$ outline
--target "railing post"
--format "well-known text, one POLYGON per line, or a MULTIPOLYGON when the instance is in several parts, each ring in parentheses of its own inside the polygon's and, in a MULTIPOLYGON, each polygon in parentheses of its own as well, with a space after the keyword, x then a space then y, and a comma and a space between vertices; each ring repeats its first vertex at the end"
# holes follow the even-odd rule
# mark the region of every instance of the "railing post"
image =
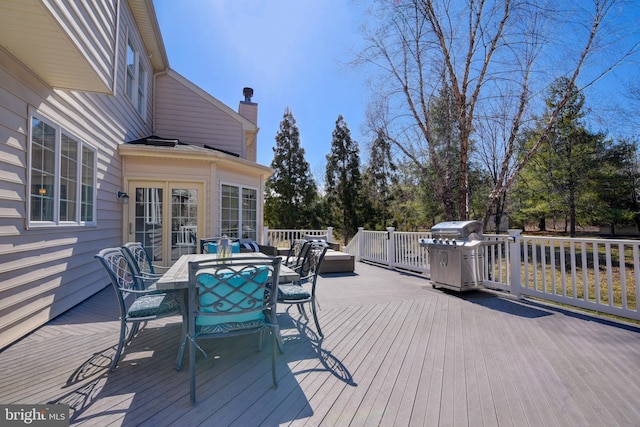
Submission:
POLYGON ((356 261, 361 261, 361 256, 363 252, 364 246, 364 227, 358 227, 358 232, 359 238, 357 243, 358 245, 358 250, 356 256, 356 261))
POLYGON ((516 298, 520 298, 521 280, 521 230, 517 229, 509 229, 508 231, 510 238, 509 246, 510 250, 510 282, 511 292, 516 298))
POLYGON ((268 226, 263 226, 263 229, 262 242, 258 242, 261 244, 265 245, 269 245, 268 236, 268 226))
POLYGON ((389 264, 389 266, 394 267, 395 265, 395 246, 394 231, 394 227, 387 227, 388 250, 387 256, 389 264))
POLYGON ((333 242, 333 231, 334 227, 327 227, 327 241, 329 242, 333 242))

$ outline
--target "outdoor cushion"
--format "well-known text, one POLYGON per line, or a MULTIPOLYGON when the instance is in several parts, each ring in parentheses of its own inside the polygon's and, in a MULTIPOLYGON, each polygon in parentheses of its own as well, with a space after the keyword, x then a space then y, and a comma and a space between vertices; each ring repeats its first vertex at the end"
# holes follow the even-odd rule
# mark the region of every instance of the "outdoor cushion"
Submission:
POLYGON ((278 286, 278 300, 302 300, 310 298, 311 294, 303 286, 292 284, 284 284, 278 286))
POLYGON ((266 325, 267 323, 264 318, 249 321, 239 322, 229 322, 225 323, 215 324, 197 325, 197 331, 199 334, 216 333, 226 333, 238 330, 243 330, 247 329, 256 328, 266 325))
MULTIPOLYGON (((211 254, 216 254, 217 252, 217 244, 215 243, 207 243, 208 253, 211 254)), ((232 242, 231 246, 232 248, 232 253, 240 253, 240 243, 238 242, 232 242)))
POLYGON ((241 241, 240 244, 242 247, 250 251, 255 252, 259 252, 260 250, 259 245, 254 241, 244 241, 246 242, 241 241))
POLYGON ((260 287, 268 280, 269 270, 266 266, 255 269, 248 269, 243 271, 238 275, 227 273, 221 276, 221 281, 226 282, 219 286, 220 280, 212 274, 205 273, 198 277, 199 285, 205 289, 200 296, 200 311, 211 313, 230 313, 225 315, 213 316, 197 316, 196 325, 219 325, 225 323, 232 323, 258 321, 264 321, 264 315, 262 311, 232 314, 241 310, 262 307, 264 299, 264 288, 260 287), (205 290, 215 288, 215 294, 205 290), (250 277, 254 278, 250 282, 246 279, 250 277), (239 288, 243 292, 233 292, 239 288), (252 299, 246 296, 251 295, 252 299))
POLYGON ((353 256, 353 255, 343 252, 331 250, 328 250, 325 255, 325 261, 334 260, 350 260, 353 256))
POLYGON ((171 293, 164 293, 144 295, 135 300, 130 307, 127 314, 131 318, 135 318, 160 315, 175 311, 180 309, 180 302, 177 297, 178 293, 173 292, 171 293))

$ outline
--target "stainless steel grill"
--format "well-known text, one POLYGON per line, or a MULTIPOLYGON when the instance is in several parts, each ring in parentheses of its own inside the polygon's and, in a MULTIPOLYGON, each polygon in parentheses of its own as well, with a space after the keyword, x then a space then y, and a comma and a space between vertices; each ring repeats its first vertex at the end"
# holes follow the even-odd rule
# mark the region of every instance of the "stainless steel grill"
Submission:
POLYGON ((482 223, 478 221, 447 221, 435 225, 431 231, 432 237, 428 239, 420 239, 419 244, 428 249, 431 269, 431 280, 434 288, 439 286, 458 291, 464 291, 479 287, 483 282, 481 277, 483 230, 482 223))

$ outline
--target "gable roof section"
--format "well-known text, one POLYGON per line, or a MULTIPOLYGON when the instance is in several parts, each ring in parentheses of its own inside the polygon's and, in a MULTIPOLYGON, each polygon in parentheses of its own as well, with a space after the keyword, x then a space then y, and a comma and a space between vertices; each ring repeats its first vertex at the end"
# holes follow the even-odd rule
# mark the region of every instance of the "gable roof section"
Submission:
POLYGON ((240 123, 244 131, 252 131, 257 132, 258 128, 256 124, 253 123, 207 92, 172 69, 167 70, 167 75, 173 78, 188 89, 202 98, 218 109, 222 111, 233 119, 240 123))

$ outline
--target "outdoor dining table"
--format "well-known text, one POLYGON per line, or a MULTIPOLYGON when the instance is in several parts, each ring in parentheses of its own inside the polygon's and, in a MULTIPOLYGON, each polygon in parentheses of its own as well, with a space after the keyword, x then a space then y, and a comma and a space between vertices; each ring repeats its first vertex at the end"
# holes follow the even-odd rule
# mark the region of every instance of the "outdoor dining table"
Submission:
MULTIPOLYGON (((157 290, 166 290, 187 289, 189 280, 189 262, 194 261, 212 260, 217 259, 217 254, 189 254, 182 255, 170 269, 166 271, 156 283, 157 290)), ((297 272, 282 264, 280 265, 279 280, 280 283, 286 283, 298 280, 300 275, 297 272)), ((256 251, 256 253, 233 253, 231 258, 258 257, 267 257, 269 256, 256 251)))

